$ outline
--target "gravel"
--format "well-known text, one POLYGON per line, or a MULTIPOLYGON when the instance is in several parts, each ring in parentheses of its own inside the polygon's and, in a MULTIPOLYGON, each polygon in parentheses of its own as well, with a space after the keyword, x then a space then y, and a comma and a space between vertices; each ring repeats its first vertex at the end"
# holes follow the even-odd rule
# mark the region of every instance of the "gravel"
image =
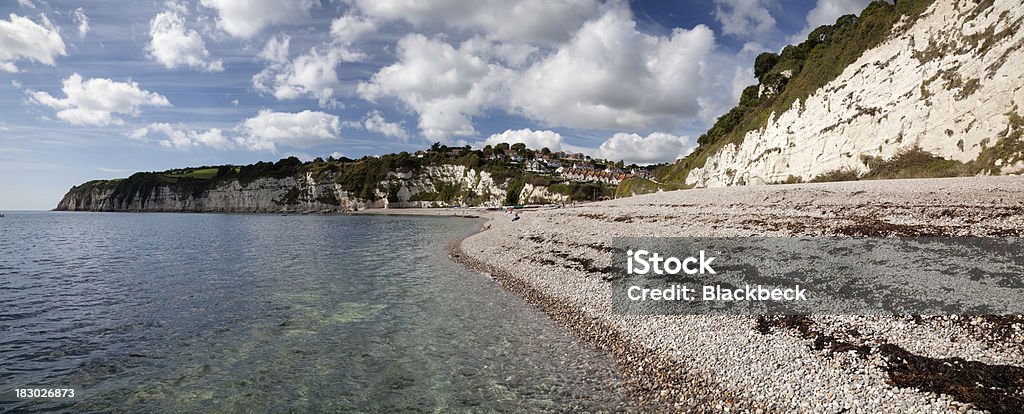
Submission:
POLYGON ((812 316, 801 320, 763 320, 750 316, 622 316, 611 311, 610 285, 601 271, 609 265, 612 236, 745 236, 838 235, 884 237, 921 236, 1020 236, 1024 231, 1024 176, 855 182, 719 188, 660 193, 596 203, 523 212, 518 222, 501 213, 490 220, 484 230, 453 247, 454 259, 484 273, 543 310, 570 331, 614 355, 638 399, 655 409, 694 412, 929 412, 1019 412, 1024 396, 1024 377, 1016 377, 1024 361, 1024 320, 975 317, 812 316), (963 367, 948 372, 951 383, 920 379, 919 367, 936 366, 963 367), (956 375, 974 375, 987 369, 1006 374, 1008 380, 994 385, 979 379, 965 382, 956 375))

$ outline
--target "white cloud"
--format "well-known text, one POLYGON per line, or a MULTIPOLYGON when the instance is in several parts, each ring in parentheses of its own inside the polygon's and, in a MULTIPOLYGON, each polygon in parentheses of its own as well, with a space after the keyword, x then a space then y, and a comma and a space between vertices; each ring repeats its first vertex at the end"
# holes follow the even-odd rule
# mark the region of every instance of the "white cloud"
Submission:
POLYGON ((149 131, 148 127, 141 127, 128 132, 124 135, 134 140, 141 141, 146 141, 148 137, 149 131))
MULTIPOLYGON (((177 0, 165 0, 164 5, 165 9, 172 11, 180 15, 185 16, 189 14, 189 11, 186 3, 180 2, 177 0)), ((201 17, 205 19, 205 16, 201 17)))
POLYGON ((379 110, 373 110, 367 113, 361 124, 357 123, 359 127, 366 129, 368 131, 377 133, 389 137, 399 138, 404 141, 408 139, 409 135, 405 129, 403 124, 398 122, 387 122, 379 110))
POLYGON ((738 102, 745 88, 751 85, 757 84, 756 78, 754 76, 753 68, 749 66, 745 67, 741 66, 736 66, 731 80, 732 102, 738 102))
POLYGON ((250 150, 265 150, 276 151, 278 145, 296 148, 307 148, 324 143, 336 142, 339 138, 340 132, 340 121, 337 116, 321 112, 307 110, 297 113, 275 112, 268 110, 261 110, 257 116, 247 119, 237 128, 241 134, 236 140, 239 145, 250 150))
POLYGON ((311 9, 319 4, 319 0, 200 0, 200 4, 206 7, 216 9, 219 15, 217 23, 220 28, 232 36, 246 39, 251 38, 267 27, 271 26, 294 23, 302 23, 309 17, 311 9))
POLYGON ((21 60, 34 61, 51 66, 55 65, 56 56, 66 56, 65 45, 58 29, 45 15, 40 14, 42 24, 38 24, 28 18, 11 13, 8 20, 0 20, 0 71, 17 72, 16 61, 21 60))
POLYGON ((873 0, 818 0, 814 8, 809 11, 806 17, 806 26, 799 32, 789 37, 790 43, 799 43, 804 41, 813 30, 822 25, 829 25, 834 24, 839 17, 849 14, 859 14, 873 0))
POLYGON ((359 39, 367 34, 375 31, 377 27, 375 22, 366 18, 349 14, 337 18, 333 20, 330 28, 330 32, 333 40, 338 43, 345 46, 349 46, 353 44, 359 39))
POLYGON ((426 138, 448 143, 451 136, 469 136, 477 134, 470 119, 479 113, 482 107, 493 105, 500 92, 513 74, 509 69, 493 64, 473 55, 463 48, 458 49, 438 39, 430 39, 420 34, 410 34, 398 41, 399 61, 378 71, 370 80, 359 84, 358 93, 363 98, 372 101, 384 97, 394 97, 415 110, 419 115, 418 127, 426 138))
POLYGON ((239 104, 239 100, 235 99, 231 101, 233 105, 237 107, 239 104))
POLYGON ((843 15, 852 14, 859 15, 861 11, 871 3, 871 0, 818 0, 815 7, 809 11, 806 20, 808 24, 812 29, 822 25, 830 24, 834 24, 837 19, 843 15))
POLYGON ((598 15, 602 7, 597 0, 526 0, 522 1, 488 0, 465 1, 447 0, 424 1, 414 0, 353 0, 359 9, 368 16, 376 19, 405 21, 419 28, 430 28, 451 29, 485 33, 489 38, 506 41, 516 41, 551 44, 569 39, 573 32, 585 21, 598 15))
POLYGON ((316 97, 321 107, 337 107, 341 104, 333 98, 335 91, 340 85, 337 73, 337 66, 344 60, 344 56, 334 49, 323 51, 314 47, 307 53, 299 55, 290 62, 283 64, 273 64, 252 77, 252 85, 258 92, 271 94, 279 100, 292 100, 307 96, 316 97))
POLYGON ((663 133, 651 133, 646 138, 636 134, 618 133, 602 143, 597 152, 598 157, 613 161, 623 160, 627 164, 640 164, 640 165, 670 162, 686 155, 693 150, 693 145, 689 138, 684 136, 679 136, 663 133))
POLYGON ((232 147, 232 143, 225 138, 220 129, 214 128, 198 134, 194 139, 199 143, 218 149, 227 149, 232 147))
POLYGON ((73 21, 76 23, 80 38, 84 38, 90 30, 89 20, 82 7, 80 7, 73 11, 73 21))
POLYGON ((771 0, 715 0, 715 9, 713 14, 715 18, 722 26, 723 33, 739 37, 751 37, 767 33, 774 29, 776 22, 766 6, 771 0))
POLYGON ((708 62, 715 42, 713 32, 707 26, 699 25, 690 30, 675 28, 669 37, 652 36, 639 32, 627 9, 616 9, 584 25, 570 43, 562 46, 552 54, 525 71, 512 88, 512 100, 518 112, 548 125, 594 129, 644 128, 653 125, 670 127, 684 118, 696 115, 703 106, 698 98, 710 91, 710 79, 718 71, 708 62))
POLYGON ((278 147, 307 148, 323 143, 336 142, 340 134, 340 123, 338 117, 327 113, 306 110, 298 113, 275 112, 268 110, 261 110, 256 116, 246 119, 235 127, 231 136, 218 128, 212 128, 204 131, 185 128, 184 126, 165 123, 155 123, 133 130, 126 134, 131 139, 146 141, 151 138, 156 139, 161 146, 178 149, 187 149, 199 147, 207 147, 223 150, 239 147, 250 150, 267 150, 276 152, 278 147))
POLYGON ((173 126, 167 123, 152 123, 147 126, 134 130, 128 134, 129 137, 138 140, 144 140, 152 134, 164 138, 159 140, 160 145, 168 148, 185 149, 202 146, 207 146, 216 149, 224 150, 234 148, 234 143, 224 135, 220 129, 214 128, 204 131, 186 129, 181 126, 173 126))
POLYGON ((524 143, 529 149, 539 150, 546 147, 552 151, 562 151, 563 141, 561 135, 556 132, 544 130, 539 130, 535 131, 527 128, 518 130, 507 130, 499 134, 493 134, 484 141, 481 145, 494 145, 502 143, 524 143))
POLYGON ((267 42, 263 50, 260 52, 259 57, 265 60, 276 63, 283 63, 287 62, 289 54, 291 36, 282 33, 271 37, 267 42))
POLYGON ((749 41, 744 44, 740 52, 739 51, 739 56, 746 58, 752 59, 764 52, 770 50, 769 48, 755 41, 749 41))
POLYGON ((537 121, 546 126, 614 130, 655 128, 669 131, 697 119, 710 120, 735 103, 735 85, 747 80, 734 68, 750 65, 734 55, 715 52, 714 32, 701 24, 689 30, 676 28, 667 36, 648 35, 639 31, 630 11, 624 3, 614 3, 598 18, 587 22, 565 43, 553 48, 537 47, 499 51, 503 47, 517 44, 499 42, 487 37, 475 36, 458 44, 449 44, 440 38, 411 33, 398 41, 396 63, 378 70, 369 81, 360 83, 357 89, 359 96, 372 102, 385 98, 395 98, 419 114, 418 128, 426 139, 451 143, 453 138, 477 135, 472 119, 488 110, 500 110, 537 121))
POLYGON ((184 66, 210 72, 219 72, 224 70, 221 59, 210 60, 208 51, 204 42, 197 31, 186 28, 184 19, 175 11, 164 11, 157 14, 150 22, 150 30, 151 40, 146 49, 149 56, 169 69, 184 66))
POLYGON ((19 5, 23 7, 32 8, 36 8, 35 4, 30 0, 18 0, 19 5))
POLYGON ((485 57, 489 56, 500 60, 513 67, 520 67, 527 63, 529 59, 532 55, 540 50, 539 47, 524 43, 508 42, 498 42, 478 36, 465 41, 461 46, 461 48, 474 55, 485 57))
POLYGON ((113 115, 118 114, 134 116, 140 114, 139 106, 170 106, 170 102, 164 96, 141 89, 136 82, 116 82, 109 79, 95 78, 84 81, 80 74, 74 73, 63 81, 62 90, 66 97, 61 99, 55 98, 46 92, 28 90, 26 92, 32 102, 50 107, 56 111, 58 118, 75 125, 94 125, 123 124, 122 120, 113 115))
POLYGON ((354 62, 364 60, 366 55, 351 47, 356 40, 375 29, 375 24, 369 20, 351 15, 346 15, 332 20, 330 42, 312 48, 306 53, 298 55, 292 60, 288 62, 289 36, 282 34, 270 39, 259 56, 272 63, 252 77, 252 85, 258 92, 272 95, 279 100, 292 100, 307 96, 315 97, 321 107, 335 108, 343 105, 333 97, 341 85, 338 79, 337 68, 342 62, 354 62))

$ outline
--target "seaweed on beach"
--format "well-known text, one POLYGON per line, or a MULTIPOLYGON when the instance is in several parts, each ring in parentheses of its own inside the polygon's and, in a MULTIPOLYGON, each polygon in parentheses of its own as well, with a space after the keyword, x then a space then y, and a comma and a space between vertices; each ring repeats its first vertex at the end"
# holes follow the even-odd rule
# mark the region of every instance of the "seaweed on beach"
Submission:
POLYGON ((834 232, 839 235, 843 235, 859 237, 932 237, 950 236, 949 232, 942 228, 934 226, 917 224, 911 225, 892 223, 872 218, 862 217, 856 219, 854 223, 835 228, 834 232))
POLYGON ((533 259, 531 260, 535 263, 536 263, 544 265, 553 266, 559 266, 559 265, 556 261, 546 258, 541 257, 543 258, 533 259))
MULTIPOLYGON (((858 345, 840 339, 833 335, 826 334, 813 329, 813 321, 808 317, 804 315, 761 316, 756 321, 756 330, 762 334, 770 334, 773 328, 789 329, 799 333, 800 337, 813 340, 811 348, 817 350, 827 350, 829 354, 853 351, 862 356, 869 354, 871 350, 870 346, 862 344, 858 345)), ((850 336, 859 336, 853 331, 850 336)))
MULTIPOLYGON (((992 365, 960 358, 934 358, 913 354, 896 344, 882 344, 877 351, 886 361, 888 365, 884 369, 893 385, 902 388, 915 388, 922 391, 948 395, 960 402, 969 403, 995 414, 1006 413, 1020 413, 1024 404, 1024 368, 1010 365, 992 365)), ((812 340, 811 348, 818 350, 827 349, 830 353, 853 351, 863 359, 871 354, 872 348, 865 344, 858 345, 814 329, 814 322, 805 315, 761 316, 757 318, 755 329, 763 335, 771 334, 775 329, 789 330, 796 333, 802 338, 812 340)), ((991 322, 993 332, 999 335, 1013 335, 1008 330, 1012 332, 1020 322, 1021 316, 990 316, 983 319, 991 322)), ((916 324, 925 322, 919 315, 911 315, 916 324)), ((852 336, 860 336, 855 332, 847 332, 852 336)))
POLYGON ((791 315, 771 316, 761 315, 757 317, 756 326, 756 330, 760 333, 764 335, 772 333, 772 328, 781 328, 794 330, 800 333, 802 337, 808 338, 808 336, 813 334, 811 327, 813 323, 810 318, 804 315, 791 315))
POLYGON ((594 243, 580 244, 582 243, 574 243, 570 242, 569 245, 570 247, 581 248, 587 248, 592 249, 598 251, 602 253, 614 253, 617 249, 611 246, 606 244, 594 243))
POLYGON ((879 352, 888 362, 887 372, 893 384, 900 387, 912 387, 923 391, 949 395, 959 401, 973 404, 980 408, 996 414, 1003 413, 1020 413, 1024 406, 1024 368, 1007 365, 991 365, 976 361, 968 361, 961 358, 933 358, 913 354, 898 346, 890 344, 881 345, 879 352))
POLYGON ((606 266, 598 267, 593 259, 589 258, 575 256, 562 252, 555 251, 553 255, 570 263, 575 264, 578 269, 588 273, 601 274, 603 278, 614 273, 614 266, 606 266))
POLYGON ((537 235, 531 235, 529 236, 524 236, 526 237, 521 236, 520 239, 525 239, 533 242, 538 244, 543 243, 547 240, 537 235))
MULTIPOLYGON (((809 213, 790 214, 785 216, 751 213, 737 222, 745 229, 756 230, 783 231, 791 235, 818 235, 889 238, 894 237, 948 237, 961 236, 984 237, 1021 237, 1024 233, 1014 219, 1024 215, 1024 207, 1014 207, 955 205, 932 206, 926 205, 879 203, 875 204, 857 204, 850 207, 823 204, 815 205, 809 213), (910 217, 914 223, 895 223, 877 218, 881 216, 900 217, 910 217), (885 214, 850 214, 846 211, 866 211, 881 212, 885 214)), ((806 210, 806 206, 797 205, 788 207, 801 212, 806 210)), ((706 222, 718 224, 723 221, 707 218, 706 222)))
POLYGON ((974 334, 974 338, 990 344, 997 344, 1010 342, 1024 349, 1024 343, 1018 340, 1013 339, 1024 332, 1024 315, 982 315, 966 318, 959 318, 953 322, 974 334))

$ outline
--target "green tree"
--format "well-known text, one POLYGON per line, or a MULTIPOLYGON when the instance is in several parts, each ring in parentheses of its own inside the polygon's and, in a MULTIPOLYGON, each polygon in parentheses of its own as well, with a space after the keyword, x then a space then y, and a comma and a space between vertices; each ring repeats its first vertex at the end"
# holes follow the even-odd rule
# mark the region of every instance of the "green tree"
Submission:
POLYGON ((766 74, 775 66, 779 59, 777 54, 769 52, 765 52, 756 57, 754 65, 754 76, 760 81, 765 74, 766 74))

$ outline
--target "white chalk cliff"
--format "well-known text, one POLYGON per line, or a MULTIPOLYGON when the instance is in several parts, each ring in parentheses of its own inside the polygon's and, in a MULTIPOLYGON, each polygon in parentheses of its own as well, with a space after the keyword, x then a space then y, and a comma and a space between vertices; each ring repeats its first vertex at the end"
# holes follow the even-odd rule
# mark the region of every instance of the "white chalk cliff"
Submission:
MULTIPOLYGON (((113 185, 92 187, 84 191, 73 188, 59 203, 56 210, 69 211, 162 211, 213 212, 340 212, 376 208, 403 207, 447 207, 449 202, 432 200, 445 187, 464 195, 459 202, 464 205, 485 206, 492 207, 501 206, 506 199, 509 183, 497 183, 489 172, 470 169, 460 165, 440 165, 425 167, 416 173, 389 172, 386 179, 379 184, 372 198, 361 198, 346 191, 340 185, 328 180, 317 181, 311 172, 298 177, 274 178, 260 178, 244 184, 236 180, 227 180, 201 192, 183 192, 170 185, 157 186, 148 190, 120 191, 113 185)), ((568 202, 568 195, 550 192, 547 187, 525 183, 519 191, 520 203, 568 202)))
MULTIPOLYGON (((748 132, 739 144, 729 143, 708 157, 703 166, 690 170, 685 183, 698 187, 764 184, 784 181, 791 176, 807 180, 826 172, 841 170, 866 171, 862 156, 889 158, 904 150, 916 147, 944 158, 966 162, 976 159, 982 151, 1006 136, 1020 138, 1021 117, 1024 112, 1024 4, 1021 0, 971 1, 936 0, 925 12, 912 21, 902 20, 889 39, 864 53, 837 78, 782 113, 775 113, 764 128, 748 132)), ((995 160, 993 174, 1024 173, 1024 156, 1018 153, 995 160)), ((773 93, 763 87, 759 93, 773 93)))

